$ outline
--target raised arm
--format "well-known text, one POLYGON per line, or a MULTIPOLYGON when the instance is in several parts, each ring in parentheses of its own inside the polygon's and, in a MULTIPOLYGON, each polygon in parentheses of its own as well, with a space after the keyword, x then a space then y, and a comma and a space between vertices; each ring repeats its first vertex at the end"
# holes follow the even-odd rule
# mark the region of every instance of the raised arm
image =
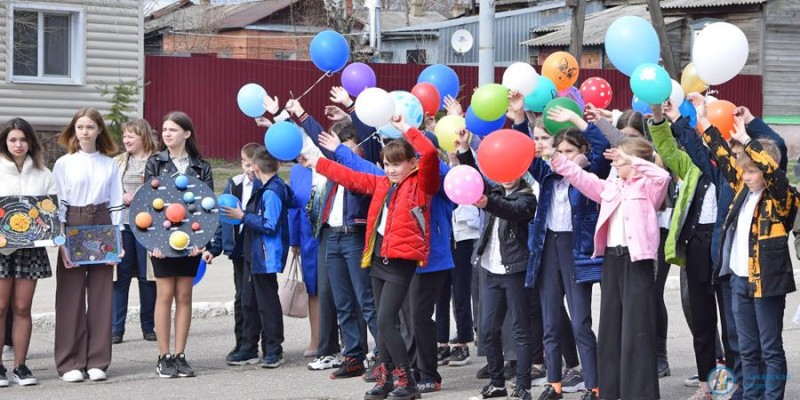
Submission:
POLYGON ((589 199, 597 203, 601 202, 600 195, 606 185, 606 181, 591 173, 584 170, 577 164, 569 160, 558 152, 554 152, 551 158, 551 166, 553 171, 563 176, 569 183, 575 187, 589 199))
POLYGON ((535 215, 537 203, 536 198, 531 192, 523 195, 518 196, 514 199, 507 199, 497 191, 491 191, 487 196, 487 203, 485 209, 486 212, 490 213, 498 218, 510 221, 527 220, 532 219, 535 215))
POLYGON ((583 133, 586 140, 590 143, 591 149, 588 155, 589 165, 589 172, 596 174, 599 178, 606 178, 609 174, 611 166, 610 161, 605 158, 602 154, 610 147, 610 143, 595 123, 589 123, 583 133))
POLYGON ((429 195, 434 195, 438 192, 440 184, 438 152, 432 143, 424 135, 419 129, 411 127, 404 130, 404 136, 420 155, 418 163, 418 177, 422 190, 429 195))
POLYGON ((727 143, 721 135, 717 128, 713 126, 710 126, 703 131, 703 139, 709 146, 712 156, 717 162, 717 166, 725 178, 733 188, 738 188, 741 182, 742 176, 742 171, 737 167, 735 158, 731 153, 730 149, 727 143))
POLYGON ((655 149, 663 161, 665 165, 679 177, 684 180, 691 169, 695 167, 691 158, 686 152, 679 150, 676 142, 672 135, 672 131, 670 125, 664 118, 658 122, 651 120, 649 124, 649 128, 654 144, 655 149))
POLYGON ((648 197, 655 208, 659 209, 663 203, 666 196, 667 190, 666 190, 670 180, 670 175, 666 170, 651 162, 637 157, 631 157, 631 166, 641 173, 646 178, 645 186, 648 197))
POLYGON ((784 139, 776 132, 772 129, 760 118, 754 117, 747 107, 740 106, 736 108, 735 115, 742 118, 746 126, 747 134, 754 139, 759 139, 764 138, 769 139, 776 143, 781 155, 781 159, 779 163, 779 168, 786 172, 788 163, 787 148, 784 139))
POLYGON ((624 138, 624 134, 618 129, 605 119, 601 119, 594 121, 598 128, 607 139, 611 146, 615 146, 624 138))
POLYGON ((363 172, 379 176, 385 176, 385 171, 378 167, 373 163, 366 160, 360 157, 348 147, 340 143, 336 148, 335 153, 335 159, 344 166, 352 169, 356 171, 363 172))
POLYGON ((323 158, 319 158, 314 164, 312 161, 311 167, 315 168, 318 173, 351 191, 369 195, 373 194, 380 179, 386 179, 383 177, 379 177, 375 175, 355 171, 333 161, 323 158))

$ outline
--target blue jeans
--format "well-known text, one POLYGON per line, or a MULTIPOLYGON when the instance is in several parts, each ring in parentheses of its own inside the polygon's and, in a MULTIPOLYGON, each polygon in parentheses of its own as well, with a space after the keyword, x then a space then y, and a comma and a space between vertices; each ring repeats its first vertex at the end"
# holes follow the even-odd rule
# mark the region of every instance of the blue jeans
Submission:
POLYGON ((359 319, 363 318, 374 339, 378 337, 377 318, 375 303, 369 270, 361 267, 361 261, 364 244, 364 232, 350 233, 333 232, 331 228, 325 227, 323 231, 322 238, 326 248, 325 259, 319 261, 325 263, 337 313, 337 318, 342 335, 344 346, 343 355, 360 359, 364 359, 368 350, 366 346, 366 333, 360 328, 359 319))
POLYGON ((748 277, 731 277, 731 283, 733 294, 733 311, 736 321, 736 327, 739 338, 740 353, 742 364, 744 399, 783 399, 787 377, 787 364, 782 340, 783 320, 785 305, 785 295, 757 298, 750 297, 748 277))
POLYGON ((721 318, 724 324, 723 328, 727 339, 726 366, 733 371, 736 383, 741 383, 737 390, 733 393, 732 400, 742 400, 743 396, 741 359, 739 349, 738 335, 736 329, 736 322, 732 307, 732 300, 731 275, 725 275, 718 278, 717 282, 719 307, 721 318))
POLYGON ((121 234, 125 255, 117 267, 117 279, 113 284, 112 327, 112 335, 121 337, 125 332, 125 325, 128 308, 128 296, 131 281, 134 275, 137 276, 140 302, 140 320, 142 333, 154 333, 154 311, 156 296, 156 282, 147 280, 146 248, 137 242, 129 226, 127 224, 121 234))

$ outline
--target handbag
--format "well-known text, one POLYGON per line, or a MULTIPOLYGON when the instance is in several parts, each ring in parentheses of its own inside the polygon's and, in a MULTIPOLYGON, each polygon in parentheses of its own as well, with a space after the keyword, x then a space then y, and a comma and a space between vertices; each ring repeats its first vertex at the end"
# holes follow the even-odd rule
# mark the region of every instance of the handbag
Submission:
POLYGON ((300 262, 299 257, 294 256, 285 280, 279 290, 279 294, 283 315, 296 318, 306 318, 308 315, 308 294, 306 288, 305 283, 298 279, 298 271, 300 268, 300 262))

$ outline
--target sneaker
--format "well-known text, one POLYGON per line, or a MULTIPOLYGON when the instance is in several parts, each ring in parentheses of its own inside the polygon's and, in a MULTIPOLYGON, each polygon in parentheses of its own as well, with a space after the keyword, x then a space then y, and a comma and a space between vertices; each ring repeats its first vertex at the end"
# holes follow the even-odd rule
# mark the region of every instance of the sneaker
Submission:
POLYGON ((157 341, 157 337, 155 332, 150 332, 146 333, 143 333, 143 339, 146 341, 152 342, 157 341))
POLYGON ((575 393, 586 389, 582 372, 574 368, 569 368, 564 374, 562 378, 562 391, 566 393, 575 393))
POLYGON ((698 388, 698 390, 694 393, 695 394, 687 399, 689 400, 714 400, 714 396, 709 392, 706 392, 703 388, 698 388))
POLYGON ((489 383, 482 388, 480 394, 483 399, 492 398, 506 398, 508 395, 507 389, 504 387, 495 387, 493 384, 489 383))
POLYGON ((509 395, 509 399, 532 400, 532 396, 529 389, 526 389, 522 387, 518 386, 512 391, 513 392, 509 395))
POLYGON ((352 357, 346 357, 345 360, 337 370, 330 374, 330 379, 342 379, 355 377, 360 376, 364 374, 366 370, 363 360, 352 357))
POLYGON ((240 350, 240 346, 238 344, 227 354, 226 358, 226 362, 230 360, 232 356, 240 350))
POLYGON ((61 379, 66 382, 76 383, 79 382, 83 382, 84 378, 84 376, 82 372, 78 370, 72 370, 62 375, 61 379))
POLYGON ((26 365, 22 364, 13 370, 12 375, 14 382, 22 386, 37 385, 38 381, 33 375, 29 368, 26 365))
POLYGON ((437 352, 437 364, 440 366, 447 365, 449 362, 451 355, 451 350, 449 346, 439 346, 437 352))
POLYGON ((657 361, 657 367, 658 377, 661 378, 666 377, 671 375, 669 364, 666 358, 661 359, 660 357, 657 361))
POLYGON ((101 369, 97 368, 92 368, 87 371, 88 378, 89 376, 90 381, 103 381, 107 379, 107 377, 106 372, 101 369))
POLYGON ((341 367, 342 363, 336 355, 325 355, 318 357, 313 361, 306 366, 310 370, 323 370, 341 367))
POLYGON ((550 384, 546 385, 544 390, 538 398, 538 400, 554 400, 563 399, 563 394, 556 391, 556 389, 550 384))
POLYGON ((6 374, 7 372, 6 368, 4 366, 0 365, 0 387, 8 387, 9 385, 9 380, 6 374))
POLYGON ((228 365, 233 365, 237 366, 255 364, 260 361, 257 352, 251 352, 240 350, 235 353, 227 357, 226 361, 228 365))
POLYGON ((691 376, 684 381, 684 385, 687 387, 698 387, 700 383, 699 382, 699 378, 697 374, 691 376))
POLYGON ((373 359, 373 362, 370 364, 369 360, 364 360, 364 364, 366 369, 363 375, 362 374, 362 379, 366 382, 376 382, 377 380, 375 376, 375 371, 377 367, 380 363, 377 359, 373 359))
POLYGON ((511 381, 517 376, 517 362, 515 361, 509 361, 505 363, 503 372, 504 376, 505 379, 511 381))
POLYGON ((436 392, 441 390, 441 382, 436 382, 432 379, 428 378, 423 378, 418 382, 417 386, 420 393, 429 393, 436 392))
POLYGON ((490 379, 490 377, 488 373, 488 365, 485 365, 479 369, 476 374, 476 378, 479 379, 490 379))
POLYGON ((449 362, 449 366, 455 367, 459 366, 463 366, 469 363, 470 357, 469 348, 466 346, 455 346, 452 351, 450 357, 449 362))
POLYGON ((121 335, 112 335, 111 341, 112 345, 121 344, 123 341, 123 336, 121 335))
POLYGON ((177 368, 175 364, 175 360, 171 354, 168 353, 162 356, 159 356, 156 369, 157 375, 161 378, 174 378, 178 377, 178 372, 177 368))
POLYGON ((262 368, 277 368, 284 364, 284 360, 281 354, 272 354, 265 357, 262 362, 262 368))
POLYGON ((589 391, 585 391, 580 400, 598 400, 597 394, 594 391, 590 390, 589 391))
POLYGON ((176 368, 179 377, 195 377, 195 372, 188 362, 186 360, 184 353, 179 353, 174 356, 174 364, 176 368))
POLYGON ((533 365, 531 367, 531 386, 539 387, 544 386, 547 382, 547 378, 546 369, 544 365, 540 367, 533 365))

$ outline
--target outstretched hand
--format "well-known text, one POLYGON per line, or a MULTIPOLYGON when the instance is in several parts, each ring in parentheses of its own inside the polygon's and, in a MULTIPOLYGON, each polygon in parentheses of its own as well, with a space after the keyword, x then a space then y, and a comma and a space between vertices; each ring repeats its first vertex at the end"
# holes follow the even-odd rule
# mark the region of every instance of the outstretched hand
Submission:
POLYGON ((506 114, 506 116, 514 122, 514 124, 519 124, 523 122, 525 118, 524 107, 524 98, 521 93, 515 90, 510 90, 508 97, 509 102, 506 114))
POLYGON ((393 126, 401 132, 404 133, 411 127, 406 121, 405 117, 403 115, 397 114, 392 117, 391 123, 392 125, 393 126))
POLYGON ((324 113, 328 119, 332 122, 336 122, 351 118, 348 114, 343 110, 339 107, 334 105, 327 105, 324 109, 324 113))
POLYGON ((447 95, 444 100, 445 107, 447 111, 447 115, 463 116, 463 110, 461 104, 451 96, 447 95))
POLYGON ((257 126, 263 128, 270 128, 273 124, 274 123, 267 118, 265 117, 259 117, 254 119, 257 126))
POLYGON ((285 108, 286 110, 297 117, 301 116, 304 112, 304 110, 302 106, 299 101, 295 99, 291 99, 287 101, 285 108))
POLYGON ((618 148, 608 148, 603 154, 606 159, 615 162, 615 167, 631 164, 632 158, 626 153, 622 150, 618 148))
POLYGON ((330 100, 334 103, 340 104, 346 108, 348 108, 353 105, 353 101, 350 97, 349 94, 343 87, 339 86, 333 86, 330 91, 330 100))
POLYGON ((298 157, 297 162, 307 168, 315 169, 317 165, 318 161, 320 157, 316 155, 308 154, 302 154, 298 157))
POLYGON ((597 121, 601 119, 604 119, 611 123, 613 119, 613 114, 611 111, 604 109, 595 107, 593 104, 589 103, 585 106, 584 117, 587 121, 597 121))
POLYGON ((455 148, 461 153, 467 152, 470 148, 469 144, 470 140, 470 132, 465 128, 457 131, 457 138, 455 142, 455 148))
POLYGON ((747 107, 743 106, 740 106, 736 108, 734 112, 734 116, 742 117, 743 119, 744 124, 748 124, 753 121, 755 117, 753 116, 751 112, 747 107))
POLYGON ((269 96, 265 96, 263 103, 263 105, 270 114, 274 115, 278 113, 280 109, 278 96, 271 98, 269 96))
POLYGON ((337 135, 323 131, 318 135, 318 139, 319 145, 323 148, 332 152, 334 152, 341 143, 340 139, 337 135))
POLYGON ((734 116, 734 129, 730 132, 731 138, 744 145, 751 140, 747 133, 746 129, 746 125, 743 117, 739 116, 734 116))
POLYGON ((674 122, 680 119, 681 115, 680 111, 677 106, 676 106, 669 100, 664 103, 663 110, 664 113, 671 122, 674 122))

